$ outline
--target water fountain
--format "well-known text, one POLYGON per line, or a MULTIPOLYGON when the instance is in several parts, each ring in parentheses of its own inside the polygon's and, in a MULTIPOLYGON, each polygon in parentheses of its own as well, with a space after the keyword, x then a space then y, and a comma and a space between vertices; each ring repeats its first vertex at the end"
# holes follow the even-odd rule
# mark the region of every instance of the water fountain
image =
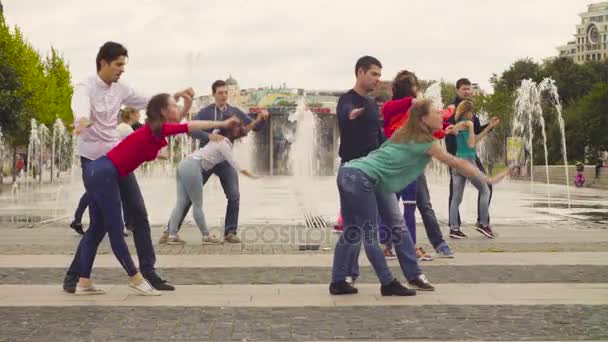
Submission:
POLYGON ((35 119, 31 119, 30 136, 28 147, 27 161, 26 178, 26 187, 30 188, 29 187, 31 178, 32 180, 35 176, 34 163, 37 159, 34 157, 42 150, 40 136, 38 131, 38 127, 35 119))
MULTIPOLYGON (((434 159, 433 158, 429 165, 427 174, 433 182, 438 182, 443 181, 450 178, 448 169, 446 165, 434 159)), ((429 99, 433 102, 433 106, 438 109, 444 108, 441 93, 441 82, 436 82, 431 84, 424 93, 424 98, 429 99)), ((445 140, 440 140, 440 144, 445 148, 445 140)))
MULTIPOLYGON (((317 144, 320 138, 318 135, 319 127, 319 121, 315 114, 307 108, 305 98, 298 99, 296 110, 288 116, 288 122, 296 123, 295 132, 286 132, 284 136, 293 138, 292 144, 288 154, 290 170, 295 179, 292 183, 298 204, 302 208, 304 217, 307 227, 312 228, 326 228, 326 221, 319 213, 316 202, 316 193, 312 192, 309 185, 313 182, 312 178, 317 177, 319 170, 319 158, 317 154, 317 144)), ((306 242, 303 246, 306 248, 318 248, 318 246, 309 246, 306 242)))
MULTIPOLYGON (((531 191, 534 190, 533 162, 534 152, 533 148, 535 127, 540 126, 542 136, 546 178, 547 185, 550 185, 546 129, 542 105, 543 95, 549 94, 548 102, 556 108, 562 139, 562 153, 565 167, 566 179, 569 180, 564 127, 561 111, 561 105, 554 81, 550 79, 545 79, 538 84, 531 80, 523 80, 520 87, 516 92, 515 111, 512 122, 512 137, 519 137, 523 138, 525 150, 528 152, 529 160, 526 160, 526 156, 522 153, 518 159, 518 164, 523 165, 529 161, 530 165, 530 170, 531 191)), ((551 202, 551 194, 547 186, 547 199, 549 206, 551 202)), ((570 206, 570 191, 568 181, 567 186, 568 205, 570 206)))
POLYGON ((317 175, 318 167, 318 159, 316 153, 316 144, 318 139, 316 117, 314 113, 307 108, 304 97, 298 101, 295 111, 289 115, 288 122, 297 122, 295 134, 285 134, 294 138, 289 153, 289 164, 292 175, 298 178, 309 178, 317 175))
POLYGON ((55 167, 56 169, 56 175, 58 178, 62 170, 67 169, 72 165, 66 165, 66 160, 72 161, 71 160, 63 157, 70 155, 71 137, 61 119, 57 118, 53 126, 52 141, 51 151, 50 178, 51 183, 53 183, 55 178, 55 167))

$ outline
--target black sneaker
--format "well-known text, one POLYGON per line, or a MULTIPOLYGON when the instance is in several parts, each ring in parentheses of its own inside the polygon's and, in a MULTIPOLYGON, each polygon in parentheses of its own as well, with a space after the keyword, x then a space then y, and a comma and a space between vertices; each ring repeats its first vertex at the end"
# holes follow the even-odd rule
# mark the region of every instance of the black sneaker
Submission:
POLYGON ((79 279, 78 275, 71 274, 67 274, 64 278, 63 285, 63 290, 68 293, 72 293, 71 294, 75 293, 77 284, 79 279))
POLYGON ((435 290, 434 286, 430 283, 424 274, 420 274, 416 279, 408 281, 409 284, 419 290, 426 291, 433 291, 435 290))
POLYGON ((381 285, 380 291, 382 296, 416 296, 416 291, 412 289, 409 289, 401 284, 400 282, 393 278, 393 281, 387 285, 381 285))
POLYGON ((148 274, 144 275, 144 277, 156 290, 163 291, 174 291, 175 287, 170 283, 166 280, 161 278, 157 273, 150 273, 152 274, 148 274))
POLYGON ((341 281, 339 282, 335 282, 330 284, 329 289, 330 294, 335 295, 357 294, 358 293, 358 289, 354 287, 350 284, 345 281, 341 281))
POLYGON ((488 238, 492 238, 491 239, 495 238, 495 234, 489 226, 479 225, 481 226, 475 229, 478 231, 488 238))
POLYGON ((76 223, 78 222, 74 221, 70 224, 70 228, 71 228, 75 231, 80 235, 84 235, 84 232, 83 227, 81 223, 76 223))
POLYGON ((450 238, 455 239, 465 239, 468 237, 459 229, 450 229, 450 235, 449 233, 450 238))

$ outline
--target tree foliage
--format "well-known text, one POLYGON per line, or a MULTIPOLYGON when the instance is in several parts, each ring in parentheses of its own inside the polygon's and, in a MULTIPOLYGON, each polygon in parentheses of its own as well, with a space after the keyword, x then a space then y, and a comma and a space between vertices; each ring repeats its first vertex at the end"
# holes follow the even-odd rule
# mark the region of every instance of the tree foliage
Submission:
POLYGON ((70 107, 70 100, 72 93, 71 78, 69 68, 61 55, 53 47, 48 55, 44 57, 31 46, 18 27, 11 30, 5 22, 4 17, 0 15, 0 125, 9 143, 14 146, 26 145, 28 141, 31 118, 50 127, 57 118, 61 118, 65 123, 73 121, 73 117, 70 107))

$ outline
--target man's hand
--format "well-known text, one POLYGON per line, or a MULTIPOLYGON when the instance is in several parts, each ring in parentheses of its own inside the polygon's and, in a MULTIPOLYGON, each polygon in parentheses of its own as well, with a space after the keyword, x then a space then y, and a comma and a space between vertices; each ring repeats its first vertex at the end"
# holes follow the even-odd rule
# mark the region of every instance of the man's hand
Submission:
POLYGON ((355 108, 357 109, 353 109, 348 115, 349 119, 352 120, 356 119, 357 118, 362 115, 365 109, 366 108, 355 108))
POLYGON ((209 140, 215 142, 219 142, 223 140, 224 138, 225 137, 219 134, 212 133, 210 134, 209 135, 209 140))
POLYGON ((73 132, 75 135, 79 135, 82 131, 91 126, 92 126, 93 123, 89 120, 85 118, 81 118, 80 120, 71 125, 74 129, 73 132))
POLYGON ((456 126, 454 125, 450 125, 445 128, 445 135, 450 134, 454 135, 457 134, 458 130, 456 126))
POLYGON ((266 121, 270 116, 270 114, 268 110, 266 109, 262 109, 258 115, 256 119, 256 120, 261 121, 266 121))
POLYGON ((490 119, 489 126, 491 128, 493 128, 499 125, 500 123, 500 119, 497 117, 495 116, 490 119))
POLYGON ((230 128, 238 126, 241 122, 239 119, 233 116, 223 121, 221 126, 226 129, 230 129, 230 128))

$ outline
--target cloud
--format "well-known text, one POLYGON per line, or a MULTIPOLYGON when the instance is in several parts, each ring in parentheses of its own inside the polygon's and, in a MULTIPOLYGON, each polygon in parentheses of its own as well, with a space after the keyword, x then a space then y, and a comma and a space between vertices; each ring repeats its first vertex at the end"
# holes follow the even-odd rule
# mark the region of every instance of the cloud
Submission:
POLYGON ((69 61, 75 79, 79 79, 94 72, 94 58, 99 46, 108 39, 122 42, 129 48, 130 58, 126 81, 146 92, 168 91, 192 84, 204 94, 212 81, 232 74, 244 88, 287 82, 289 86, 328 89, 345 89, 352 86, 354 61, 363 54, 377 55, 384 63, 383 77, 388 80, 400 69, 406 68, 416 71, 422 78, 454 80, 465 75, 488 89, 491 73, 499 73, 516 59, 528 56, 539 60, 556 54, 555 47, 571 39, 579 19, 578 14, 585 11, 588 1, 527 0, 495 1, 463 0, 456 1, 438 0, 418 1, 388 0, 366 1, 353 0, 261 1, 207 1, 181 0, 170 2, 155 0, 132 1, 116 0, 93 1, 89 0, 4 0, 5 16, 10 24, 18 25, 36 48, 45 52, 52 45, 59 49, 69 61))

